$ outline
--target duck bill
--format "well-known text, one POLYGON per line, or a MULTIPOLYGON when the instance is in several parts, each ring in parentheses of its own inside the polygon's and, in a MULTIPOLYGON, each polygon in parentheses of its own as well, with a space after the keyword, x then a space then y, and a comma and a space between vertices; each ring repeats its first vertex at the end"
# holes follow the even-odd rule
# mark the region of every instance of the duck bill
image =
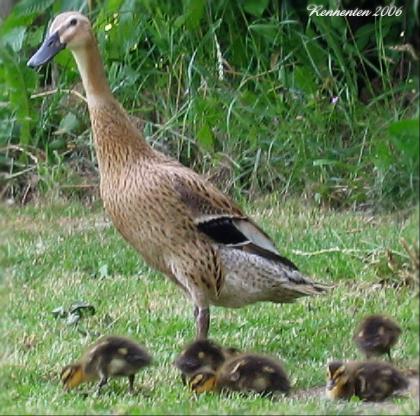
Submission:
POLYGON ((66 46, 64 43, 61 43, 58 31, 53 34, 47 37, 36 53, 31 57, 27 64, 30 68, 35 68, 45 64, 48 62, 59 52, 66 46))

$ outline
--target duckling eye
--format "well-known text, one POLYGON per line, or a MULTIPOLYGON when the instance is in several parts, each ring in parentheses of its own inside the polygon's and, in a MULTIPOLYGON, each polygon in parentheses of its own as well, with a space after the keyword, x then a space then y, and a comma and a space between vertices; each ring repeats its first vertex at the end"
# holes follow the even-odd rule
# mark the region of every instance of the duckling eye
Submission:
POLYGON ((69 25, 69 26, 73 26, 77 25, 77 20, 78 19, 74 18, 70 20, 69 25))

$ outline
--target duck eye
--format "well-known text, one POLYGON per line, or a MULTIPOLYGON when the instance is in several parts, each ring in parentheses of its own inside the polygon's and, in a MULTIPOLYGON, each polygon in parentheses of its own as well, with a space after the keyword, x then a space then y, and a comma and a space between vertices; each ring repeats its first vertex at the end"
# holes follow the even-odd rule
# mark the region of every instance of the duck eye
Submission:
POLYGON ((70 20, 69 25, 70 26, 75 26, 77 24, 77 20, 78 19, 74 18, 70 20))

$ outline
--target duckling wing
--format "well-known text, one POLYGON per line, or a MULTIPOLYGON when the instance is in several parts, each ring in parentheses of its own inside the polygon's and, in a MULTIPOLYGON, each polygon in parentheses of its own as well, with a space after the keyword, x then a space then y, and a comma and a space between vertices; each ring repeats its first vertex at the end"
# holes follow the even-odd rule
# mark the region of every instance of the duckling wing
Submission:
POLYGON ((292 269, 297 270, 296 265, 279 253, 272 240, 259 226, 243 213, 241 209, 232 201, 211 184, 191 171, 183 168, 182 172, 172 171, 173 184, 182 202, 188 209, 195 225, 199 231, 205 234, 217 243, 260 256, 270 260, 281 262, 292 269))
POLYGON ((134 353, 124 356, 128 363, 139 368, 146 366, 150 364, 152 360, 151 356, 146 352, 144 350, 143 352, 139 351, 134 353))

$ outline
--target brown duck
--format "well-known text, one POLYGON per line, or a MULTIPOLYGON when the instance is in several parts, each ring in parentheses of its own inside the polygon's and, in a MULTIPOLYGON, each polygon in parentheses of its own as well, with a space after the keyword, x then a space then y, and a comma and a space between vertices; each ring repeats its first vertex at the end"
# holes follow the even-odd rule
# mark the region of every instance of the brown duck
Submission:
POLYGON ((325 290, 327 286, 315 282, 301 274, 293 263, 281 255, 268 235, 257 226, 238 206, 201 176, 172 159, 153 149, 130 121, 128 115, 113 96, 107 81, 97 44, 89 20, 79 12, 66 12, 57 16, 52 23, 45 41, 27 64, 31 67, 37 67, 46 63, 65 47, 71 51, 76 61, 86 93, 100 175, 100 190, 105 209, 120 233, 142 256, 148 264, 163 273, 180 286, 194 302, 198 339, 207 337, 210 319, 209 306, 240 307, 260 301, 269 301, 277 303, 292 302, 298 297, 317 294, 325 290))

